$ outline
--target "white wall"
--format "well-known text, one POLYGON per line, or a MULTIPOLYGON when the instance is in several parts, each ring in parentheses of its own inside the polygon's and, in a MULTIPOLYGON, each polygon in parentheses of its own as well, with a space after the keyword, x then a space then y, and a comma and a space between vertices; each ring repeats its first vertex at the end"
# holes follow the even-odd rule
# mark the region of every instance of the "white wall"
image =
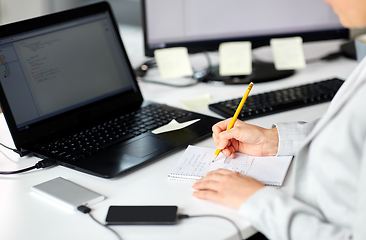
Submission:
MULTIPOLYGON (((4 24, 25 19, 30 18, 49 13, 63 10, 76 7, 87 4, 93 3, 102 0, 0 0, 0 24, 4 24)), ((141 25, 140 4, 140 0, 106 0, 111 4, 117 19, 120 23, 136 25, 141 25)))
POLYGON ((38 16, 42 15, 48 12, 48 3, 47 5, 48 0, 0 0, 0 24, 4 24, 21 20, 38 16))

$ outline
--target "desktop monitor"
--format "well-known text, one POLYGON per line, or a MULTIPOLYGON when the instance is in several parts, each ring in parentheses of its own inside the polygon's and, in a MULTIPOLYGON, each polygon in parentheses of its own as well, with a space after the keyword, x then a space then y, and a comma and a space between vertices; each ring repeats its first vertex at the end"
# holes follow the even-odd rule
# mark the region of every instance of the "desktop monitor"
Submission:
MULTIPOLYGON (((142 10, 145 52, 145 56, 153 56, 156 49, 182 46, 187 47, 189 53, 195 53, 209 51, 216 51, 221 43, 233 41, 250 41, 253 48, 269 45, 271 38, 279 38, 301 36, 304 42, 337 39, 349 37, 349 30, 342 26, 337 16, 326 2, 321 0, 202 0, 142 0, 142 10)), ((275 71, 273 64, 263 64, 254 62, 252 75, 250 81, 257 77, 257 82, 272 80, 292 75, 294 71, 275 71), (269 76, 260 76, 264 72, 269 76)), ((217 71, 213 71, 211 78, 220 78, 217 71)))

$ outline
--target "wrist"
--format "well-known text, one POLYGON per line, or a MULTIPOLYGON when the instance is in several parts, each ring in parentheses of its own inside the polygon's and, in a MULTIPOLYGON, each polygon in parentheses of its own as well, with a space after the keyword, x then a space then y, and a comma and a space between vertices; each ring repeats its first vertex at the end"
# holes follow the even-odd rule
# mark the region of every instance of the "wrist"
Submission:
POLYGON ((265 129, 266 133, 265 132, 266 138, 265 147, 266 151, 264 151, 263 155, 266 156, 274 156, 277 154, 278 150, 279 142, 279 138, 277 128, 273 128, 269 129, 265 129))

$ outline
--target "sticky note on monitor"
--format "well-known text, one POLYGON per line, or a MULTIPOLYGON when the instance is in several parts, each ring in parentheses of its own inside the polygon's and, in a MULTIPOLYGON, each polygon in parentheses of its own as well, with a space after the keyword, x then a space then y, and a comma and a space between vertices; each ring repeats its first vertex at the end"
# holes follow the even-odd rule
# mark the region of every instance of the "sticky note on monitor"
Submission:
POLYGON ((252 67, 251 46, 251 42, 228 42, 220 44, 219 49, 219 55, 220 59, 219 66, 219 72, 221 76, 248 75, 252 73, 252 67))
POLYGON ((288 70, 304 68, 306 67, 306 63, 304 54, 303 45, 302 46, 303 41, 301 37, 293 37, 291 38, 271 39, 270 43, 273 55, 275 68, 278 70, 288 70))
POLYGON ((183 47, 178 47, 174 48, 160 49, 154 51, 156 62, 162 79, 174 78, 188 76, 193 76, 193 71, 189 59, 188 52, 187 48, 183 47))

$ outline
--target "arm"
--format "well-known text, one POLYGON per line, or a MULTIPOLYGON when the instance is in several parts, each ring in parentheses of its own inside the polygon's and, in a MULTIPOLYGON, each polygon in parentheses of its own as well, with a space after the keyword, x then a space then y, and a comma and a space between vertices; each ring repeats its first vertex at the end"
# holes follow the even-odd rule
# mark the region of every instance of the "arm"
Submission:
MULTIPOLYGON (((258 191, 247 200, 240 208, 239 213, 253 225, 257 230, 262 232, 269 238, 274 240, 277 239, 318 239, 347 240, 351 239, 352 231, 350 227, 340 226, 334 223, 327 222, 327 221, 318 209, 292 197, 288 196, 281 191, 270 187, 266 187, 258 191)), ((365 210, 364 212, 358 214, 365 214, 365 210)))
POLYGON ((309 122, 298 122, 282 123, 274 124, 273 127, 276 127, 278 132, 279 138, 279 143, 278 150, 276 155, 295 155, 296 151, 302 142, 315 126, 319 119, 309 122))
MULTIPOLYGON (((239 209, 239 213, 246 219, 251 222, 256 229, 263 232, 271 239, 313 239, 356 240, 365 239, 366 235, 366 227, 365 229, 366 218, 366 141, 364 141, 359 162, 358 167, 354 172, 357 180, 354 185, 347 185, 348 188, 354 189, 355 193, 354 201, 352 201, 352 205, 333 206, 335 211, 339 211, 340 213, 346 209, 352 213, 351 217, 346 225, 328 221, 324 217, 319 209, 298 199, 288 196, 279 190, 274 188, 266 187, 262 188, 248 198, 239 209)), ((342 222, 340 218, 338 222, 342 222)), ((338 179, 338 184, 341 184, 338 179)))
POLYGON ((362 184, 363 188, 360 192, 356 214, 355 227, 352 234, 352 227, 341 226, 334 223, 327 222, 319 209, 287 195, 278 189, 271 187, 267 187, 253 178, 223 169, 219 169, 208 174, 203 178, 194 183, 193 189, 198 191, 193 192, 193 196, 202 199, 210 200, 238 209, 240 214, 253 225, 253 227, 267 236, 270 240, 283 239, 305 239, 303 240, 315 239, 350 240, 352 235, 354 236, 353 240, 358 239, 363 239, 366 235, 366 231, 364 226, 366 213, 366 208, 364 204, 366 200, 366 193, 361 193, 362 190, 366 189, 366 181, 365 172, 362 184))
POLYGON ((213 138, 218 149, 222 149, 222 153, 229 157, 233 158, 236 151, 250 155, 257 156, 291 155, 293 155, 300 144, 313 128, 318 120, 307 123, 303 122, 283 123, 275 124, 272 129, 267 129, 253 125, 237 120, 233 128, 229 130, 226 130, 231 120, 231 118, 218 123, 213 126, 213 138))

